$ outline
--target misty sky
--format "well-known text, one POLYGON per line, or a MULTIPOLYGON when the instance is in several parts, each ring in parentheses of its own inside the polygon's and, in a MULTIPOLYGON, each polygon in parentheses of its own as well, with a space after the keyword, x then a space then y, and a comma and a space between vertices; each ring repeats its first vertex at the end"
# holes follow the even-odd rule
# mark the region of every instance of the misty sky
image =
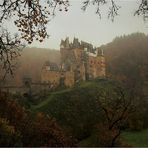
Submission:
POLYGON ((98 19, 100 18, 95 14, 95 7, 93 6, 88 8, 86 12, 83 12, 81 9, 83 0, 70 0, 71 4, 71 5, 68 12, 57 13, 55 18, 49 23, 48 28, 48 34, 50 35, 49 39, 47 39, 42 43, 34 42, 31 46, 48 48, 55 49, 59 49, 60 40, 66 38, 67 36, 70 37, 70 40, 73 40, 73 37, 77 37, 81 40, 86 41, 91 43, 95 46, 99 46, 103 44, 105 44, 111 41, 117 36, 134 33, 135 32, 143 32, 147 34, 148 34, 148 21, 144 22, 142 17, 140 17, 134 16, 134 12, 138 7, 138 1, 140 0, 118 0, 117 4, 121 6, 121 8, 119 12, 119 16, 116 17, 114 22, 111 22, 113 21, 107 19, 107 14, 108 10, 106 10, 107 6, 103 7, 102 15, 102 19, 98 19))

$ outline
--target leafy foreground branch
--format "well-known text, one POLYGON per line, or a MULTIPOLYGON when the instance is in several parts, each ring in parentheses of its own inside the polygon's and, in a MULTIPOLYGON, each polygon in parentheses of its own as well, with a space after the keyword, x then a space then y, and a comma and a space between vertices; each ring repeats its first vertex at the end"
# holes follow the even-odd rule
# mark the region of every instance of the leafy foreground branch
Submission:
POLYGON ((14 19, 14 22, 21 34, 22 39, 24 39, 30 44, 32 43, 34 39, 38 40, 41 42, 46 38, 48 37, 47 28, 46 30, 47 24, 54 15, 55 17, 55 12, 57 8, 58 8, 61 12, 63 8, 66 11, 68 11, 69 1, 67 0, 47 0, 43 1, 39 0, 2 0, 2 1, 0 4, 0 13, 1 11, 0 18, 0 23, 7 21, 9 19, 14 19))
MULTIPOLYGON (((120 14, 118 12, 121 7, 116 3, 119 1, 115 0, 84 0, 82 8, 83 11, 87 11, 85 10, 91 5, 96 6, 95 11, 95 13, 99 15, 100 19, 102 15, 101 11, 103 8, 101 7, 109 4, 108 9, 108 18, 112 20, 113 22, 114 20, 114 18, 120 14)), ((135 9, 137 9, 134 14, 135 15, 139 15, 143 16, 144 19, 148 18, 148 1, 146 0, 139 0, 139 4, 140 3, 138 8, 135 9)))
POLYGON ((34 41, 32 40, 37 40, 41 42, 46 38, 48 38, 47 28, 47 24, 55 14, 55 12, 57 8, 61 11, 63 10, 68 11, 69 4, 69 0, 47 0, 43 1, 39 0, 4 0, 0 1, 0 25, 1 29, 0 36, 0 71, 4 70, 4 73, 0 72, 2 73, 3 80, 5 78, 7 73, 13 74, 12 73, 15 66, 12 63, 13 60, 20 55, 19 51, 22 45, 21 44, 23 40, 30 44, 34 41), (9 20, 15 21, 14 22, 14 24, 18 27, 18 31, 20 32, 19 37, 17 36, 12 37, 12 34, 8 33, 7 29, 3 29, 3 28, 5 24, 9 20))

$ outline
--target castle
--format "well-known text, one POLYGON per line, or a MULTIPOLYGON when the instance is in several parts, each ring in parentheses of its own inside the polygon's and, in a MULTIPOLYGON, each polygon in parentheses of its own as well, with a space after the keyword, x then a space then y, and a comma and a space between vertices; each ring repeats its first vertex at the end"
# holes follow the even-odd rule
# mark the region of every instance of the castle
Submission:
POLYGON ((76 38, 74 38, 72 43, 69 42, 69 38, 64 39, 66 40, 61 40, 60 48, 61 60, 61 64, 59 65, 56 64, 48 61, 46 62, 45 63, 42 69, 41 76, 41 82, 44 83, 49 83, 51 87, 64 86, 71 87, 75 84, 81 81, 84 81, 94 79, 98 77, 105 77, 106 73, 105 72, 105 59, 102 50, 98 48, 94 48, 93 45, 82 41, 81 42, 76 38))

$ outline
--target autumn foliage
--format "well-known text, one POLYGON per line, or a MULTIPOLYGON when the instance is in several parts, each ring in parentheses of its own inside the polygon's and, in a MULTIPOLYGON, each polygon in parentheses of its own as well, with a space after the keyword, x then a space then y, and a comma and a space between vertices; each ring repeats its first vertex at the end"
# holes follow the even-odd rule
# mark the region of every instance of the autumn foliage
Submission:
POLYGON ((42 146, 50 147, 52 146, 57 147, 72 146, 71 140, 66 135, 56 122, 55 120, 42 113, 39 113, 34 116, 28 111, 27 111, 19 105, 16 101, 9 99, 7 95, 3 93, 1 93, 0 98, 0 137, 0 146, 37 146, 35 147, 42 146))

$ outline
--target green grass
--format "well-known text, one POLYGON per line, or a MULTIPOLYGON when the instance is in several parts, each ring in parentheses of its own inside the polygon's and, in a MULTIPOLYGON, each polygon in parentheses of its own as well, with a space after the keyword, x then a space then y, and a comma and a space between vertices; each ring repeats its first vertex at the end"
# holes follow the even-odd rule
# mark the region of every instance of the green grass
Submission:
POLYGON ((96 79, 95 81, 91 81, 83 82, 77 85, 70 89, 66 89, 53 92, 52 92, 41 102, 31 107, 31 109, 33 112, 43 112, 54 118, 55 118, 59 125, 77 138, 81 140, 86 137, 90 135, 94 127, 95 124, 103 120, 102 110, 101 110, 99 102, 97 97, 95 96, 99 93, 108 91, 112 92, 115 86, 115 83, 109 80, 105 79, 96 79))
POLYGON ((69 130, 74 135, 80 139, 89 135, 95 124, 102 120, 103 116, 102 117, 102 112, 99 105, 97 97, 95 97, 98 92, 105 89, 109 90, 114 88, 113 87, 114 85, 109 80, 105 79, 97 79, 94 81, 89 81, 80 83, 73 87, 73 88, 61 90, 53 92, 50 93, 43 101, 38 104, 34 105, 31 106, 31 110, 34 112, 42 112, 46 113, 56 119, 57 122, 64 128, 64 127, 69 130))
MULTIPOLYGON (((145 129, 141 131, 126 131, 122 132, 121 137, 124 143, 134 147, 148 147, 148 129, 145 129)), ((93 147, 98 146, 94 144, 98 142, 96 142, 97 140, 95 134, 92 134, 91 136, 79 142, 79 146, 82 147, 93 147)))
POLYGON ((123 140, 127 143, 133 146, 140 147, 148 147, 148 129, 144 129, 146 130, 138 131, 133 131, 135 132, 131 131, 127 131, 122 133, 123 140))
POLYGON ((87 138, 82 140, 82 141, 79 142, 78 146, 81 147, 98 147, 98 143, 97 145, 98 141, 97 137, 98 138, 95 134, 94 134, 93 134, 87 138))
MULTIPOLYGON (((31 110, 34 111, 43 111, 47 113, 48 113, 49 105, 50 107, 51 102, 55 102, 60 100, 65 101, 69 101, 69 99, 70 99, 74 96, 76 96, 80 101, 85 95, 86 99, 88 97, 92 97, 90 98, 94 97, 94 95, 101 86, 102 88, 104 84, 106 88, 107 87, 106 82, 109 84, 109 82, 105 79, 98 79, 94 81, 92 81, 82 82, 78 84, 72 88, 68 88, 66 89, 53 92, 50 93, 43 101, 39 103, 34 105, 33 103, 31 106, 31 110)), ((111 87, 110 85, 109 87, 111 87)))
POLYGON ((69 89, 65 89, 63 90, 57 91, 50 93, 51 94, 46 97, 48 98, 44 98, 46 99, 40 103, 36 105, 32 105, 31 108, 31 110, 37 110, 43 106, 44 106, 49 103, 50 103, 51 100, 55 98, 56 95, 59 95, 63 93, 69 92, 71 89, 67 88, 69 89))

